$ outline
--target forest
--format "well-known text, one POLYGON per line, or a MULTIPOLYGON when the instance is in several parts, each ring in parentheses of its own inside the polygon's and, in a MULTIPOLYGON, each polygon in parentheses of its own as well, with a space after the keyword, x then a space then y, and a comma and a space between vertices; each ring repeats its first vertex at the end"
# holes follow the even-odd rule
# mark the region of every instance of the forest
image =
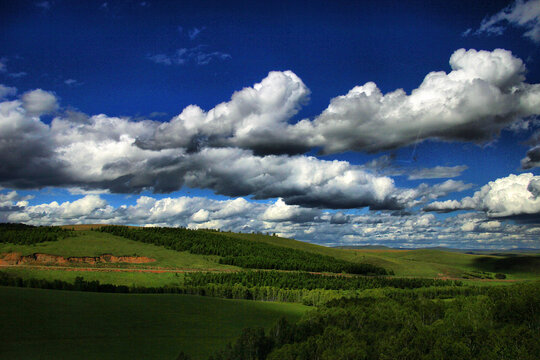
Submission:
POLYGON ((245 240, 219 235, 214 232, 205 230, 193 230, 182 228, 162 228, 158 227, 146 228, 131 228, 124 226, 105 226, 97 230, 129 239, 166 247, 178 251, 188 251, 193 254, 208 255, 217 255, 221 257, 219 261, 222 264, 233 265, 246 268, 289 270, 358 274, 369 275, 385 275, 390 274, 387 270, 378 266, 362 263, 353 263, 328 256, 311 253, 305 251, 276 246, 259 242, 245 240))
POLYGON ((59 227, 47 226, 35 226, 16 223, 0 223, 0 243, 10 243, 24 245, 31 245, 42 242, 50 241, 54 241, 74 235, 72 231, 63 229, 59 227))
POLYGON ((403 359, 486 359, 513 359, 530 360, 537 359, 540 352, 540 282, 485 288, 477 295, 457 296, 449 300, 402 296, 397 291, 393 297, 379 296, 356 298, 342 298, 330 301, 304 317, 294 325, 281 318, 267 333, 261 328, 245 328, 238 340, 212 356, 211 360, 263 359, 274 360, 311 360, 382 359, 386 360, 403 359))

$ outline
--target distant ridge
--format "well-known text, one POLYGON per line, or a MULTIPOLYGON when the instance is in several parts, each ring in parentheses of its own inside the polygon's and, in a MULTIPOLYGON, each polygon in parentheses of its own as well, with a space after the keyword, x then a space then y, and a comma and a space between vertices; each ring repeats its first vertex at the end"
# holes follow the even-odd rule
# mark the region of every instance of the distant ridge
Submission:
POLYGON ((363 250, 361 249, 368 250, 404 250, 406 249, 397 248, 393 248, 385 246, 379 245, 355 245, 351 246, 334 246, 334 248, 342 249, 359 250, 363 250))
POLYGON ((485 255, 506 255, 510 254, 533 253, 540 253, 540 249, 536 248, 526 248, 504 249, 463 249, 444 247, 433 247, 413 248, 409 248, 389 247, 381 245, 350 245, 348 246, 334 246, 333 248, 349 250, 434 250, 452 252, 472 254, 485 255))

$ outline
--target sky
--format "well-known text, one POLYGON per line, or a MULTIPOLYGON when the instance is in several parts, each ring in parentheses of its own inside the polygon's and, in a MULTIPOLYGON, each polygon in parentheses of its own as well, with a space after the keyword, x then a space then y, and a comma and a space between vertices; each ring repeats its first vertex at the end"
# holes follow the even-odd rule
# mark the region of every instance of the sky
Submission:
POLYGON ((0 222, 20 222, 36 225, 99 223, 222 229, 229 231, 269 233, 328 246, 379 245, 402 248, 447 247, 466 249, 540 248, 540 1, 350 1, 224 2, 15 0, 0 1, 0 222))

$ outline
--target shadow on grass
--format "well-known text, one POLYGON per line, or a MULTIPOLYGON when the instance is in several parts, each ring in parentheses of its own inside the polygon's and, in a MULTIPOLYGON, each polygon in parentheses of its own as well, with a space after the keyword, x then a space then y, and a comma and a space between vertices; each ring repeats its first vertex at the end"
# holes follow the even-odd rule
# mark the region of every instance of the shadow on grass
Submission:
POLYGON ((503 257, 494 258, 486 256, 475 259, 473 265, 478 269, 484 271, 504 273, 523 273, 540 274, 540 255, 528 256, 510 254, 503 257))

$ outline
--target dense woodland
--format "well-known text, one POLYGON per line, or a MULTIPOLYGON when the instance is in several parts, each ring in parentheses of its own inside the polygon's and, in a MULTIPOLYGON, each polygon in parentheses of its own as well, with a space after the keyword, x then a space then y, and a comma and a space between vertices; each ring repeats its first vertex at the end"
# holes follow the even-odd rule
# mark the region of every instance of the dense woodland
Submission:
POLYGON ((63 229, 59 227, 45 226, 38 226, 38 227, 29 225, 14 223, 0 223, 0 243, 10 243, 24 245, 30 245, 47 241, 56 241, 56 240, 74 235, 73 231, 63 229))
POLYGON ((400 359, 490 359, 537 359, 540 352, 540 283, 536 283, 484 288, 481 293, 455 297, 449 300, 429 299, 421 297, 400 296, 400 292, 395 292, 393 297, 381 296, 333 300, 306 315, 297 324, 290 324, 283 318, 266 334, 262 328, 244 329, 238 340, 213 356, 212 360, 260 359, 277 360, 291 360, 400 359))
POLYGON ((124 226, 105 226, 98 230, 137 241, 154 244, 178 251, 188 251, 193 254, 212 255, 217 255, 221 257, 219 263, 247 268, 310 271, 372 275, 388 275, 387 271, 383 268, 373 265, 348 262, 331 257, 283 247, 276 246, 260 242, 238 239, 210 231, 200 230, 193 230, 182 228, 131 228, 124 226))

